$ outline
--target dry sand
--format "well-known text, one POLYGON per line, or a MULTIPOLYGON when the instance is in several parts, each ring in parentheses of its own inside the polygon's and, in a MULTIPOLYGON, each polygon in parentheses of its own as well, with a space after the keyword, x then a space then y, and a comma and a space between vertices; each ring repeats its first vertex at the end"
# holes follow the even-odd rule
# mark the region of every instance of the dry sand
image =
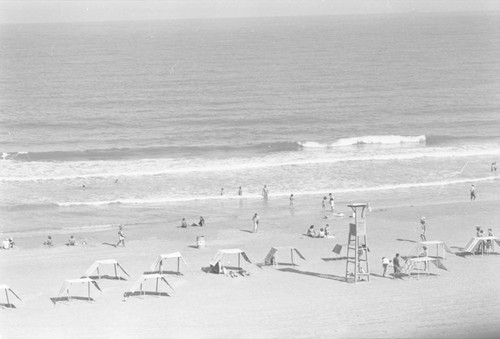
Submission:
MULTIPOLYGON (((62 244, 69 236, 61 233, 55 238, 56 246, 44 249, 41 245, 46 235, 17 236, 18 249, 0 252, 1 283, 9 284, 23 299, 25 303, 15 302, 17 309, 1 309, 0 314, 0 338, 317 338, 496 338, 500 336, 500 255, 465 257, 449 255, 445 262, 448 272, 431 267, 432 275, 401 279, 382 278, 381 257, 409 253, 419 236, 414 227, 422 214, 428 218, 428 240, 443 240, 457 252, 474 234, 474 224, 500 232, 500 211, 498 199, 413 205, 376 205, 368 217, 371 279, 369 283, 348 284, 344 282, 345 260, 327 260, 338 257, 331 251, 335 244, 346 244, 349 217, 324 219, 320 206, 321 197, 298 197, 295 202, 296 212, 290 213, 287 199, 270 199, 268 203, 253 201, 226 201, 176 207, 175 212, 166 212, 171 220, 182 214, 192 223, 200 214, 206 216, 206 227, 177 228, 178 221, 126 227, 126 248, 116 248, 102 243, 117 241, 116 229, 77 234, 90 239, 87 246, 67 247, 62 244), (296 246, 308 261, 298 261, 300 266, 258 267, 244 265, 252 276, 234 278, 201 272, 218 249, 236 247, 245 250, 253 262, 262 262, 270 246, 296 246), (94 260, 116 258, 133 277, 127 281, 99 280, 103 293, 93 292, 96 302, 75 301, 53 305, 50 298, 56 296, 64 280, 81 276, 94 260), (133 297, 124 303, 122 296, 143 271, 147 271, 158 254, 181 251, 190 265, 189 270, 182 266, 183 276, 170 276, 168 280, 176 290, 171 297, 133 297), (302 236, 310 223, 322 228, 328 222, 336 235, 336 239, 313 239, 302 236), (260 212, 261 226, 258 235, 246 232, 252 228, 251 218, 254 211, 260 212), (197 235, 206 236, 207 248, 198 249, 194 247, 197 235)), ((341 212, 349 213, 345 204, 338 203, 341 212)))

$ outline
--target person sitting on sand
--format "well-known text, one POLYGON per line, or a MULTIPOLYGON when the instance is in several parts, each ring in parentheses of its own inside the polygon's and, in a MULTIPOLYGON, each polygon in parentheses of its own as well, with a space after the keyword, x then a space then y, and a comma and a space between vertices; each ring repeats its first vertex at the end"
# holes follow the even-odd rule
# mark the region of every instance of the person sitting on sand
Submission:
POLYGON ((15 243, 12 237, 11 237, 8 239, 9 241, 10 248, 14 248, 15 243))
POLYGON ((318 238, 325 238, 325 233, 323 228, 320 228, 320 231, 318 233, 318 238))
POLYGON ((198 225, 198 226, 203 227, 205 225, 205 221, 203 217, 201 216, 200 215, 200 219, 198 225))
POLYGON ((43 244, 43 245, 48 246, 53 246, 52 237, 49 235, 47 239, 43 244))
POLYGON ((324 229, 325 235, 325 237, 329 237, 331 235, 330 231, 330 227, 329 224, 326 224, 324 229))
POLYGON ((69 240, 67 244, 67 246, 75 246, 76 244, 76 240, 73 235, 71 235, 69 240))
POLYGON ((8 238, 5 238, 2 243, 2 247, 0 248, 5 249, 10 249, 10 244, 8 238))
POLYGON ((314 229, 314 225, 311 225, 307 231, 307 236, 312 237, 316 237, 316 231, 314 229))
POLYGON ((185 218, 182 218, 181 224, 181 228, 187 228, 187 226, 188 226, 186 221, 185 218))

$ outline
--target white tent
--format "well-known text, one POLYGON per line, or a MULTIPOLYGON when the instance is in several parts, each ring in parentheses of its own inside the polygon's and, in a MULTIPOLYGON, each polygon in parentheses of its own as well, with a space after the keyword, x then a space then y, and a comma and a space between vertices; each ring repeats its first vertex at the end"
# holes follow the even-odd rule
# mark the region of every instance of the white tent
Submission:
MULTIPOLYGON (((116 279, 119 279, 117 272, 117 267, 121 269, 128 277, 130 277, 129 275, 118 262, 117 260, 113 259, 108 259, 104 260, 96 260, 86 271, 84 275, 84 277, 94 277, 92 278, 98 277, 100 280, 102 275, 103 276, 100 271, 100 267, 103 265, 113 265, 114 267, 114 275, 116 279), (97 275, 93 275, 96 271, 97 275)), ((106 277, 108 277, 107 274, 106 277)))
MULTIPOLYGON (((74 299, 82 299, 82 297, 74 297, 70 295, 70 289, 72 285, 77 284, 86 284, 87 286, 87 299, 88 301, 92 301, 90 290, 91 290, 91 285, 95 286, 100 292, 101 290, 99 286, 98 286, 97 282, 89 278, 81 278, 77 279, 69 279, 64 282, 59 292, 57 299, 64 298, 63 295, 66 295, 67 300, 74 299)), ((53 300, 55 304, 55 302, 61 300, 53 300)))
POLYGON ((288 251, 290 252, 291 264, 295 266, 294 257, 294 251, 302 260, 306 260, 304 256, 299 252, 297 248, 289 246, 285 246, 283 247, 272 247, 267 255, 264 260, 264 265, 271 265, 276 266, 278 263, 276 259, 276 256, 279 251, 288 251))
MULTIPOLYGON (((232 255, 237 254, 238 262, 237 268, 241 270, 241 257, 243 257, 245 261, 249 262, 248 263, 252 264, 252 263, 249 259, 246 253, 240 249, 222 249, 224 250, 219 250, 213 258, 209 263, 213 271, 217 273, 221 273, 223 272, 223 268, 224 266, 222 260, 228 255, 232 255)), ((229 264, 225 267, 228 268, 229 264)))
POLYGON ((411 258, 406 261, 406 264, 404 269, 409 276, 413 271, 416 271, 418 277, 420 271, 418 266, 423 263, 424 265, 424 272, 428 275, 429 275, 429 271, 430 265, 428 264, 432 263, 438 268, 440 269, 447 270, 447 269, 442 262, 443 259, 434 257, 419 257, 415 258, 411 258))
POLYGON ((5 290, 6 302, 5 306, 9 308, 15 308, 15 306, 14 305, 10 303, 9 296, 8 292, 12 293, 14 296, 22 302, 21 298, 7 285, 3 284, 1 285, 0 286, 0 290, 5 290))
POLYGON ((435 249, 435 255, 429 255, 429 257, 433 257, 445 259, 445 252, 453 254, 455 253, 442 241, 423 241, 417 243, 412 250, 408 256, 409 257, 417 257, 421 255, 423 251, 423 246, 427 247, 429 253, 435 249))
POLYGON ((486 253, 494 253, 494 244, 497 243, 500 247, 500 238, 493 236, 489 236, 485 237, 475 237, 471 238, 469 242, 466 245, 463 251, 469 253, 481 253, 482 255, 486 253))
POLYGON ((180 252, 173 252, 175 253, 164 254, 160 254, 156 261, 155 261, 151 267, 151 271, 156 272, 162 273, 163 271, 163 261, 169 259, 177 259, 177 274, 180 275, 180 261, 182 260, 184 264, 188 267, 189 267, 187 263, 183 257, 180 252))
POLYGON ((153 280, 155 281, 155 290, 154 294, 159 295, 163 294, 159 290, 159 282, 162 281, 174 291, 173 287, 170 285, 163 274, 143 274, 132 286, 129 291, 124 293, 125 301, 129 297, 133 295, 142 295, 151 294, 154 292, 146 292, 144 288, 146 283, 153 280))

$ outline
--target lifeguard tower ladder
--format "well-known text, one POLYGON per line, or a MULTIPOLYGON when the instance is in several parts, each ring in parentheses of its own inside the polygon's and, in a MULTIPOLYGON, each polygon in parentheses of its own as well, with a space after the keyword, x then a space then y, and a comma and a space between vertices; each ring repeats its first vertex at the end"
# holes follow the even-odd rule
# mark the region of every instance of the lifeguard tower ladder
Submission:
POLYGON ((364 280, 369 281, 370 277, 368 259, 368 249, 366 229, 365 209, 369 208, 367 203, 356 203, 347 205, 354 211, 354 223, 350 223, 348 239, 346 270, 346 282, 356 282, 364 280))

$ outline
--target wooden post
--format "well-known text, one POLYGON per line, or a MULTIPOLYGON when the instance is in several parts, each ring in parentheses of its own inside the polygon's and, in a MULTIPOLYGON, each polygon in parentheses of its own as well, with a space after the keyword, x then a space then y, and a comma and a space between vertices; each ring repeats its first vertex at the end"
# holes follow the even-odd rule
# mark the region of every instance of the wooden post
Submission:
POLYGON ((8 289, 5 289, 5 291, 7 302, 7 306, 10 307, 10 303, 8 293, 8 289))
POLYGON ((156 292, 158 295, 158 282, 159 278, 156 278, 156 292))
POLYGON ((117 264, 114 264, 114 267, 115 277, 118 278, 117 273, 117 264))
POLYGON ((161 258, 159 264, 159 273, 161 274, 162 273, 163 259, 164 258, 161 258))
POLYGON ((90 301, 90 284, 91 284, 89 280, 88 285, 88 301, 90 301))
POLYGON ((242 268, 240 266, 240 259, 241 253, 238 253, 238 268, 242 268))
POLYGON ((97 271, 98 277, 100 280, 100 275, 99 266, 97 266, 97 271))
POLYGON ((177 264, 177 274, 180 275, 180 257, 178 257, 177 264))
POLYGON ((293 266, 294 264, 294 262, 293 249, 291 249, 291 260, 293 266))

